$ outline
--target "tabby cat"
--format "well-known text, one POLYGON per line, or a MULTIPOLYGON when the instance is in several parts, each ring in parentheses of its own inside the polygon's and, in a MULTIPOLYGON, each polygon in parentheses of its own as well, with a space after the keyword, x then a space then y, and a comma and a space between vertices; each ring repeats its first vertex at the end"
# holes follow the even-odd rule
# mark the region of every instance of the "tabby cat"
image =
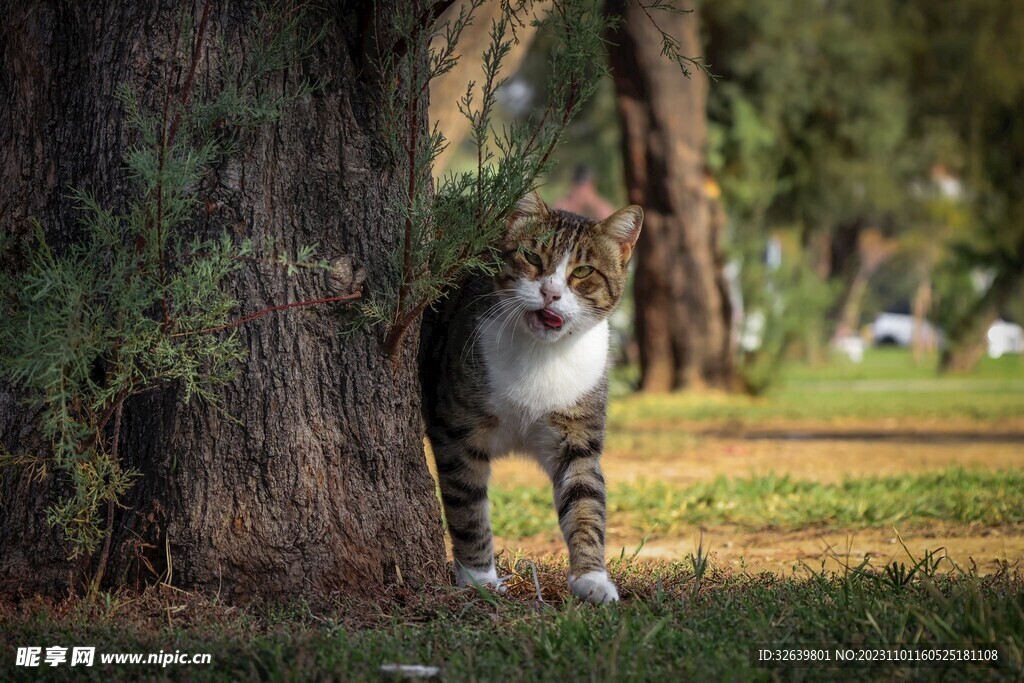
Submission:
POLYGON ((627 277, 627 264, 640 232, 643 214, 639 206, 627 206, 600 223, 568 212, 549 209, 536 193, 521 198, 509 218, 502 245, 502 264, 495 276, 473 276, 425 322, 421 345, 425 427, 433 449, 460 586, 476 582, 500 587, 494 561, 487 489, 492 462, 512 452, 532 456, 552 479, 559 523, 570 553, 569 588, 581 599, 597 603, 618 601, 618 592, 605 571, 605 483, 599 464, 605 430, 609 349, 609 317, 623 295, 627 277))

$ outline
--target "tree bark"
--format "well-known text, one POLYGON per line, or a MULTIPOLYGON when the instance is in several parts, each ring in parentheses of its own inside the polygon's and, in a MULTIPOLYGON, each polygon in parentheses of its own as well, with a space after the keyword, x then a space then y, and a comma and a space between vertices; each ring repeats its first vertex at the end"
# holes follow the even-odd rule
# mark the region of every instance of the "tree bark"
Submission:
MULTIPOLYGON (((642 370, 641 389, 652 392, 705 387, 733 388, 735 382, 731 345, 731 313, 720 245, 722 221, 712 219, 721 213, 707 192, 704 153, 707 140, 706 100, 708 84, 705 75, 697 70, 687 79, 678 66, 661 54, 661 34, 639 3, 610 0, 608 10, 624 17, 618 28, 609 35, 611 64, 615 81, 629 199, 645 208, 644 227, 638 244, 635 282, 636 330, 642 370)), ((698 13, 652 12, 661 29, 679 39, 682 55, 702 55, 698 13)))
MULTIPOLYGON (((364 329, 345 335, 348 314, 342 308, 308 307, 264 317, 235 329, 248 353, 235 380, 220 391, 225 411, 195 401, 185 404, 181 387, 166 387, 129 401, 124 412, 120 451, 126 465, 143 473, 117 512, 105 586, 133 584, 160 578, 181 587, 218 592, 223 599, 283 596, 374 595, 399 582, 414 586, 441 579, 445 567, 440 512, 422 449, 415 348, 407 347, 393 366, 382 353, 379 330, 364 329)), ((238 151, 217 168, 199 203, 220 208, 196 218, 196 230, 213 235, 226 228, 259 244, 289 249, 318 242, 323 257, 351 254, 367 269, 369 290, 398 280, 389 255, 401 247, 399 163, 388 160, 379 111, 382 86, 366 59, 366 35, 386 41, 387 21, 398 2, 346 2, 308 18, 311 27, 326 25, 328 33, 301 67, 275 75, 263 86, 271 93, 292 92, 301 78, 324 81, 323 89, 287 107, 278 121, 240 137, 238 151)), ((58 248, 76 239, 78 230, 66 188, 88 188, 106 205, 124 206, 130 186, 122 159, 133 142, 114 88, 126 82, 151 105, 162 93, 176 14, 195 3, 173 0, 156 3, 25 1, 15 3, 0 29, 3 48, 0 137, 0 223, 24 232, 35 215, 58 248)), ((44 523, 44 510, 65 485, 58 474, 34 481, 26 471, 12 471, 0 482, 0 590, 64 593, 94 568, 95 558, 71 564, 59 533, 44 523)), ((243 314, 277 304, 324 296, 321 278, 289 280, 276 268, 254 265, 241 272, 234 287, 243 314)), ((249 50, 250 4, 214 3, 196 82, 210 79, 221 60, 216 51, 222 37, 241 54, 249 50)), ((15 389, 0 386, 0 436, 8 450, 46 455, 30 412, 18 406, 15 389)))

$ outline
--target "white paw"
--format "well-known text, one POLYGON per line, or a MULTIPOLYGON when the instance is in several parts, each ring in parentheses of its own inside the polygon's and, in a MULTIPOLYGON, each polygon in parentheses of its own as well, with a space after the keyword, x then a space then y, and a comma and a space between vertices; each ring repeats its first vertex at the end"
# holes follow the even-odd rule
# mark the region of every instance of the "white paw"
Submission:
POLYGON ((571 592, 577 597, 585 601, 597 604, 619 601, 619 596, 616 587, 609 579, 606 571, 593 571, 575 577, 570 574, 568 582, 571 592))
POLYGON ((486 570, 476 570, 459 565, 457 573, 456 580, 458 587, 464 587, 478 585, 492 588, 499 593, 503 593, 507 591, 507 587, 498 577, 494 565, 486 570))

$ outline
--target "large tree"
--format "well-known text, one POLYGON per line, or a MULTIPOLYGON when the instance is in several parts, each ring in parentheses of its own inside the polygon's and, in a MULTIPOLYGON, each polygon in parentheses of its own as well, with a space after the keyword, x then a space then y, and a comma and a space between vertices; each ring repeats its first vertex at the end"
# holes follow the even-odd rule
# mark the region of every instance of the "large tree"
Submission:
MULTIPOLYGON (((246 354, 236 378, 219 390, 224 412, 203 401, 183 402, 181 386, 164 387, 128 401, 118 422, 121 459, 142 474, 114 513, 108 584, 160 576, 178 585, 219 591, 222 596, 368 593, 394 583, 416 584, 439 578, 445 565, 439 509, 422 450, 415 352, 411 341, 391 360, 382 351, 379 329, 362 327, 344 336, 347 312, 332 307, 307 307, 260 318, 236 329, 246 354)), ((115 90, 122 85, 139 94, 144 106, 159 108, 171 76, 173 98, 190 82, 212 82, 221 63, 220 44, 242 55, 258 49, 261 38, 245 31, 255 7, 247 3, 212 3, 194 75, 187 73, 191 45, 174 45, 179 14, 195 12, 197 3, 175 0, 146 3, 17 0, 9 4, 0 29, 0 219, 3 230, 28 234, 35 217, 58 253, 83 237, 69 188, 87 188, 103 205, 123 208, 133 189, 123 159, 136 140, 115 90)), ((314 93, 287 106, 277 122, 240 133, 237 147, 199 192, 203 207, 193 222, 198 234, 227 228, 262 243, 290 248, 317 243, 325 256, 351 255, 366 267, 368 289, 395 277, 390 255, 400 249, 403 164, 385 153, 379 108, 385 86, 369 60, 376 50, 403 50, 402 42, 390 40, 387 18, 397 12, 398 0, 336 3, 306 19, 327 31, 300 68, 281 72, 260 86, 271 94, 289 92, 301 77, 322 83, 314 93)), ((96 554, 71 562, 60 532, 46 523, 44 511, 68 485, 56 474, 38 478, 39 470, 7 469, 0 484, 0 589, 60 593, 96 570, 96 554)), ((251 263, 240 272, 233 286, 242 313, 324 295, 313 280, 287 280, 279 270, 251 263)), ((0 386, 0 439, 8 452, 44 457, 49 448, 37 431, 37 414, 20 403, 16 388, 0 386)))
POLYGON ((634 292, 636 312, 636 331, 642 371, 641 388, 646 391, 666 391, 679 388, 732 387, 734 379, 731 337, 731 306, 723 271, 722 222, 705 173, 707 78, 699 69, 686 78, 678 63, 663 57, 666 35, 678 40, 678 53, 689 56, 702 55, 699 14, 657 10, 642 3, 611 0, 607 8, 624 19, 610 35, 610 58, 616 89, 629 201, 645 207, 644 229, 638 244, 634 292))

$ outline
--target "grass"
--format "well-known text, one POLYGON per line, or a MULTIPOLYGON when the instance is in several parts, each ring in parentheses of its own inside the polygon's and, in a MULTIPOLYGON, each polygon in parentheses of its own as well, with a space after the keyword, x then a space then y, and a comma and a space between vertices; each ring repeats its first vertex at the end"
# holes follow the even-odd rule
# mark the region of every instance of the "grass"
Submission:
POLYGON ((776 419, 817 420, 827 421, 842 418, 877 420, 914 418, 939 420, 950 419, 991 422, 1024 416, 1024 358, 1013 356, 983 360, 976 372, 968 376, 937 376, 932 362, 915 367, 907 351, 896 349, 871 349, 859 365, 839 358, 827 366, 817 368, 794 363, 786 367, 780 384, 763 397, 735 395, 678 394, 667 397, 628 394, 628 385, 635 380, 635 367, 616 370, 616 397, 609 407, 609 425, 613 430, 642 427, 644 422, 678 420, 698 422, 756 423, 776 419))
POLYGON ((227 608, 183 592, 157 588, 129 599, 100 593, 90 600, 3 607, 0 616, 5 645, 4 681, 38 680, 40 669, 9 667, 15 645, 95 645, 98 652, 173 652, 212 653, 212 665, 59 667, 45 672, 48 679, 109 681, 146 680, 380 680, 382 663, 437 665, 444 681, 535 681, 776 680, 780 675, 798 680, 942 679, 1011 680, 1024 674, 1024 580, 1010 570, 984 578, 934 559, 914 560, 900 572, 861 566, 836 575, 808 569, 802 578, 726 573, 698 558, 674 563, 613 562, 611 569, 625 600, 617 606, 595 607, 580 604, 565 594, 563 564, 537 567, 542 602, 538 601, 530 569, 512 578, 507 596, 439 588, 397 595, 387 615, 369 605, 348 604, 317 610, 304 603, 227 608), (751 647, 873 643, 906 644, 985 645, 999 649, 997 667, 942 669, 892 665, 841 669, 823 666, 783 670, 751 666, 751 647))
POLYGON ((1020 419, 1024 414, 1024 382, 1002 380, 998 385, 981 381, 955 384, 956 380, 926 380, 931 386, 899 384, 898 380, 878 388, 858 388, 854 382, 819 383, 809 386, 786 385, 766 397, 755 398, 739 395, 678 394, 669 397, 640 395, 619 398, 609 406, 609 425, 610 429, 643 428, 645 421, 683 420, 693 422, 754 424, 777 419, 830 421, 842 418, 869 420, 913 419, 986 421, 993 422, 1005 419, 1020 419))
POLYGON ((816 367, 797 362, 790 362, 784 368, 784 381, 789 384, 814 383, 842 380, 869 380, 882 378, 892 380, 934 380, 940 382, 970 382, 999 380, 1024 381, 1024 356, 1007 355, 997 359, 983 357, 976 368, 967 375, 941 375, 937 374, 938 354, 927 354, 920 363, 914 363, 909 351, 894 347, 886 348, 867 348, 863 362, 855 363, 840 355, 832 355, 827 366, 816 367))
MULTIPOLYGON (((907 556, 886 566, 850 565, 850 558, 832 557, 843 569, 836 573, 806 566, 792 575, 735 571, 710 564, 701 547, 680 562, 642 562, 624 557, 609 564, 624 601, 600 608, 579 604, 566 593, 564 558, 534 565, 508 553, 500 558, 501 572, 512 574, 507 595, 433 585, 416 591, 397 586, 376 602, 218 604, 211 598, 157 585, 140 594, 100 594, 57 602, 34 599, 0 603, 0 680, 153 681, 317 680, 380 681, 382 663, 437 665, 443 681, 906 680, 1024 680, 1024 580, 1016 563, 986 576, 930 552, 918 558, 907 556), (996 667, 919 668, 907 663, 842 669, 827 665, 782 670, 753 666, 748 655, 753 646, 900 644, 995 645, 1000 657, 996 667), (213 654, 212 665, 58 667, 45 670, 13 666, 17 646, 97 646, 97 652, 180 652, 213 654)), ((728 429, 775 422, 826 425, 852 420, 869 429, 926 430, 966 424, 965 432, 1019 429, 1024 411, 1024 364, 1020 358, 986 359, 975 377, 936 378, 932 365, 912 366, 905 351, 870 351, 862 364, 839 363, 826 368, 787 367, 785 382, 763 398, 716 395, 631 396, 615 398, 610 408, 609 445, 643 465, 643 455, 666 450, 684 466, 688 452, 703 445, 702 428, 728 429)), ((984 527, 1024 522, 1024 472, 952 468, 824 483, 770 474, 720 478, 686 485, 651 479, 613 486, 609 493, 610 520, 640 536, 675 534, 698 525, 728 524, 748 529, 860 528, 898 523, 902 529, 938 522, 984 527)), ((504 539, 559 535, 548 487, 520 487, 492 489, 494 527, 504 539)))
MULTIPOLYGON (((736 478, 719 477, 711 481, 682 486, 647 480, 612 487, 608 494, 609 518, 640 535, 662 536, 706 524, 732 524, 749 530, 836 527, 855 529, 900 523, 911 525, 934 521, 987 526, 1024 522, 1024 471, 989 472, 953 468, 945 470, 888 477, 851 479, 835 484, 799 480, 771 475, 736 478)), ((506 489, 492 487, 492 520, 496 534, 506 539, 519 539, 544 533, 557 537, 558 528, 549 490, 525 486, 506 489)))

